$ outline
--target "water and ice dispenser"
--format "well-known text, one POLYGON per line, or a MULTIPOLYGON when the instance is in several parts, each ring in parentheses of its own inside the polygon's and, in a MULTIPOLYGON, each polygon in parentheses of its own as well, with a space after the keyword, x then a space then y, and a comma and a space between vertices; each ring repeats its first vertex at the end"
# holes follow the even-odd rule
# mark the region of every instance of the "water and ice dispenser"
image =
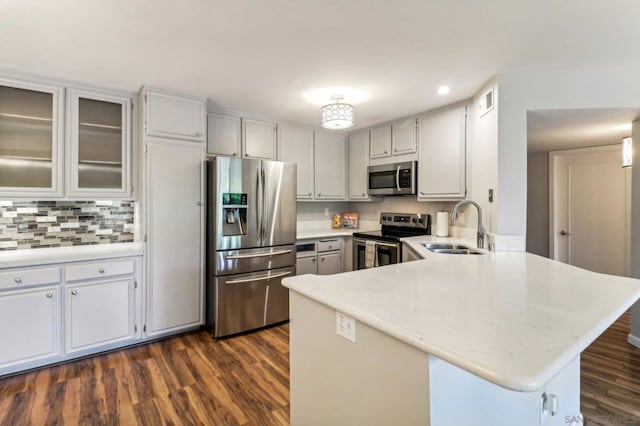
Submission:
POLYGON ((226 236, 247 235, 247 193, 223 193, 223 235, 226 236))

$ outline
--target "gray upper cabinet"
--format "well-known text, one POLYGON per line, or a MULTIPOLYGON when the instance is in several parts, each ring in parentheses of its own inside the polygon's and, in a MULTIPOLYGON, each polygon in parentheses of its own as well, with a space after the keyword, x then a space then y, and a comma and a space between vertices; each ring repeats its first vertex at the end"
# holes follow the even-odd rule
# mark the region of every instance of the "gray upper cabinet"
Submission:
POLYGON ((271 122, 246 119, 242 118, 242 140, 243 156, 247 158, 251 158, 272 160, 276 160, 276 124, 271 122))
POLYGON ((370 158, 373 159, 389 157, 392 155, 391 142, 391 126, 385 126, 376 128, 370 130, 370 158))
POLYGON ((363 131, 349 135, 349 198, 355 200, 368 200, 368 177, 367 168, 369 164, 369 131, 363 131))
POLYGON ((241 156, 241 118, 215 113, 209 113, 207 125, 207 153, 212 155, 237 156, 241 156))
POLYGON ((466 192, 466 106, 461 106, 444 111, 440 111, 421 118, 419 122, 420 144, 420 156, 418 166, 418 200, 453 200, 465 198, 466 192))
POLYGON ((0 196, 4 198, 20 198, 29 197, 54 198, 63 196, 63 119, 64 91, 63 87, 24 82, 0 78, 0 196))
POLYGON ((314 185, 314 133, 312 129, 285 125, 278 125, 277 137, 278 141, 278 159, 281 161, 295 163, 297 166, 297 200, 308 200, 313 199, 314 185))
POLYGON ((413 154, 417 152, 416 123, 415 117, 401 122, 392 124, 391 129, 391 142, 393 155, 413 154))
POLYGON ((163 91, 157 91, 153 89, 144 88, 144 96, 146 104, 145 113, 145 135, 150 136, 205 143, 206 114, 206 98, 174 94, 163 91))
POLYGON ((79 198, 94 198, 98 196, 113 198, 128 198, 132 196, 131 128, 132 116, 131 97, 125 95, 121 96, 99 92, 70 88, 67 93, 67 175, 66 184, 68 197, 79 198))
POLYGON ((315 132, 315 142, 314 146, 315 158, 315 199, 320 200, 324 199, 329 200, 344 200, 346 197, 346 189, 345 174, 346 164, 345 160, 346 154, 345 137, 339 134, 324 132, 315 132))

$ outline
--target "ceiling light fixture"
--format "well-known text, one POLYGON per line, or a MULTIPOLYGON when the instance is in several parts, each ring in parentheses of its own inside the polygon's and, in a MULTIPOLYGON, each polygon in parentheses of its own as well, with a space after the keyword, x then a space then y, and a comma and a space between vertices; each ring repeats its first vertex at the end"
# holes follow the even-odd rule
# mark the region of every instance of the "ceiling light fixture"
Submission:
POLYGON ((444 86, 438 86, 437 93, 440 95, 446 95, 450 93, 450 87, 442 85, 444 86))
POLYGON ((333 104, 324 105, 321 109, 322 116, 321 121, 322 128, 333 129, 344 129, 352 127, 354 124, 354 109, 352 105, 340 102, 344 99, 342 95, 332 95, 333 104))
POLYGON ((632 159, 633 155, 632 146, 633 140, 632 142, 632 137, 629 136, 622 139, 623 144, 622 151, 622 167, 624 168, 632 166, 632 159))

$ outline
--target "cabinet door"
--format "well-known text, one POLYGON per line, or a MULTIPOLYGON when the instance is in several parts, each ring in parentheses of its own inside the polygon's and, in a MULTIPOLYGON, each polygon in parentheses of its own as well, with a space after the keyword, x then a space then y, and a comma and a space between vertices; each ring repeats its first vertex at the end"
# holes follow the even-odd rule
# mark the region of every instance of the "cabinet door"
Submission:
POLYGON ((70 353, 129 340, 135 338, 134 281, 133 277, 109 281, 99 281, 67 286, 65 290, 65 345, 66 353, 70 353))
POLYGON ((328 275, 340 273, 342 272, 342 257, 340 252, 331 252, 327 253, 318 253, 318 275, 328 275))
POLYGON ((272 160, 276 160, 276 127, 275 123, 251 120, 242 119, 242 134, 243 156, 248 158, 252 158, 272 160))
POLYGON ((48 287, 22 291, 0 293, 0 325, 0 341, 2 345, 0 352, 0 369, 16 364, 41 360, 57 356, 60 352, 60 302, 58 296, 58 287, 48 287))
POLYGON ((67 196, 88 197, 103 196, 113 198, 124 198, 132 196, 131 179, 131 98, 107 95, 99 93, 74 89, 69 89, 67 101, 67 135, 68 139, 67 162, 68 166, 67 183, 67 196))
POLYGON ((345 182, 345 156, 346 156, 344 135, 320 132, 315 132, 315 142, 314 146, 315 158, 315 199, 332 199, 337 200, 345 198, 346 187, 345 182))
POLYGON ((203 323, 203 242, 204 230, 202 213, 202 185, 204 149, 183 144, 157 143, 149 143, 147 151, 147 171, 146 175, 147 195, 147 290, 147 328, 148 336, 197 326, 203 323))
POLYGON ((278 147, 278 156, 280 161, 291 162, 297 164, 297 199, 313 199, 314 181, 314 167, 313 163, 314 153, 313 145, 314 139, 313 130, 297 127, 282 125, 278 125, 277 131, 278 147))
POLYGON ((417 152, 416 133, 416 119, 409 119, 392 125, 392 149, 393 155, 397 155, 408 154, 417 152))
POLYGON ((241 125, 240 118, 218 114, 208 113, 207 132, 207 151, 209 154, 229 156, 240 156, 241 152, 241 125))
POLYGON ((423 200, 436 199, 446 200, 464 198, 466 193, 465 153, 466 125, 466 107, 459 107, 446 111, 437 113, 419 120, 420 146, 420 159, 418 163, 418 198, 423 200))
POLYGON ((317 259, 315 255, 314 256, 298 258, 296 260, 296 275, 311 274, 317 274, 318 272, 317 263, 317 259))
POLYGON ((391 156, 391 126, 385 126, 377 128, 371 130, 370 137, 370 158, 374 159, 377 158, 383 158, 391 156))
POLYGON ((422 260, 423 258, 407 245, 403 243, 402 262, 404 263, 418 260, 422 260))
POLYGON ((368 199, 368 175, 367 168, 369 164, 369 132, 365 131, 350 135, 349 140, 349 199, 368 199))
POLYGON ((62 144, 64 128, 63 123, 63 88, 0 79, 0 197, 13 198, 58 197, 63 195, 63 151, 62 144))
POLYGON ((206 99, 160 92, 146 89, 145 94, 146 109, 145 114, 145 135, 200 142, 204 142, 206 121, 206 99))

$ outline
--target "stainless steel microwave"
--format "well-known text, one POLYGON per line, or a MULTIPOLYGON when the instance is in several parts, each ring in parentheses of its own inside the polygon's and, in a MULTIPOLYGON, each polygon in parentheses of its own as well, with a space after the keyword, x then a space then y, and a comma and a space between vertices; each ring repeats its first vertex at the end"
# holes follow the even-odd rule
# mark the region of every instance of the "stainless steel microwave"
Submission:
POLYGON ((417 161, 406 162, 390 164, 370 166, 368 168, 368 193, 371 195, 415 195, 417 183, 417 161))

